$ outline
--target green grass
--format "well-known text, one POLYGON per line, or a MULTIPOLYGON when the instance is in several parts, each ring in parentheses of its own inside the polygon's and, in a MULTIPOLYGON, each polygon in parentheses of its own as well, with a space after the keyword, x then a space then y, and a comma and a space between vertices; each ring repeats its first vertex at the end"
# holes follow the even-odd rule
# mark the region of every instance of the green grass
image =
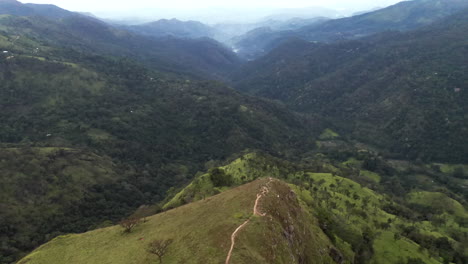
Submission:
MULTIPOLYGON (((230 186, 234 186, 246 183, 262 177, 286 178, 287 174, 281 164, 277 164, 271 160, 271 157, 256 153, 248 153, 237 159, 225 166, 219 168, 231 177, 231 182, 230 186)), ((163 206, 164 209, 176 207, 193 201, 197 201, 204 198, 218 193, 224 190, 229 186, 215 187, 208 172, 199 176, 191 182, 191 183, 176 194, 163 206)))
POLYGON ((348 159, 347 161, 343 162, 343 165, 349 165, 355 167, 359 167, 357 168, 361 167, 361 166, 363 162, 353 157, 353 158, 348 159))
POLYGON ((464 173, 468 175, 468 165, 460 164, 435 164, 440 166, 440 170, 444 173, 448 174, 452 174, 454 173, 456 169, 462 169, 464 173))
MULTIPOLYGON (((131 233, 123 234, 121 226, 114 226, 81 234, 61 236, 42 246, 18 263, 20 264, 89 263, 135 264, 156 263, 156 258, 145 251, 146 244, 155 239, 173 239, 174 241, 164 259, 164 263, 222 263, 225 259, 230 246, 230 237, 233 231, 251 215, 256 196, 262 186, 267 183, 268 179, 261 179, 228 191, 221 194, 156 215, 147 218, 147 222, 141 223, 131 233)), ((300 244, 309 259, 320 255, 320 249, 328 250, 329 243, 320 230, 315 227, 316 222, 311 215, 302 210, 296 199, 291 194, 289 186, 276 180, 271 186, 269 194, 261 202, 263 210, 274 218, 255 216, 240 234, 233 255, 233 263, 291 263, 291 254, 287 240, 283 236, 285 226, 294 225, 297 229, 294 243, 300 244), (290 215, 297 215, 294 222, 283 222, 290 215), (303 232, 308 233, 313 239, 306 240, 303 232), (277 194, 284 198, 278 199, 277 194)), ((324 263, 332 263, 329 257, 323 255, 324 263)))
MULTIPOLYGON (((445 227, 438 229, 429 222, 410 222, 403 218, 390 214, 383 210, 383 206, 393 202, 387 197, 377 193, 351 180, 328 173, 307 173, 312 180, 312 184, 298 192, 302 200, 313 208, 321 208, 326 211, 333 220, 332 225, 336 227, 335 244, 349 261, 353 259, 354 253, 350 244, 367 229, 375 235, 372 245, 374 252, 369 263, 397 263, 402 260, 405 264, 408 258, 418 258, 427 263, 442 263, 437 259, 431 258, 426 249, 420 250, 420 245, 404 237, 394 240, 394 232, 400 232, 398 226, 402 225, 409 226, 416 226, 420 233, 436 237, 449 237, 445 227), (391 224, 385 229, 381 226, 391 220, 391 224)), ((458 202, 440 194, 426 193, 421 192, 411 194, 413 202, 423 202, 434 205, 434 199, 441 200, 455 211, 454 215, 464 215, 464 209, 458 202)), ((460 229, 461 233, 464 229, 448 221, 447 226, 460 229)), ((377 179, 376 175, 369 173, 370 177, 377 179)))
POLYGON ((429 264, 438 264, 442 262, 430 257, 426 250, 419 251, 419 245, 410 240, 403 238, 396 240, 394 238, 394 233, 389 231, 385 231, 378 236, 374 243, 374 248, 375 252, 373 257, 370 263, 375 264, 388 264, 397 263, 400 261, 405 261, 409 258, 417 258, 421 259, 424 263, 429 264))
POLYGON ((380 175, 376 173, 369 171, 365 170, 361 170, 360 172, 361 176, 362 176, 375 182, 375 183, 379 183, 381 179, 380 175))
MULTIPOLYGON (((174 243, 164 261, 168 263, 222 263, 229 246, 229 236, 235 228, 249 218, 249 223, 239 235, 232 259, 234 263, 293 263, 290 249, 294 248, 298 252, 303 252, 307 264, 319 259, 319 263, 333 263, 328 254, 332 248, 337 248, 346 263, 353 263, 358 255, 353 249, 365 242, 363 235, 368 233, 372 238, 367 247, 374 249, 367 259, 369 263, 381 264, 404 262, 411 258, 418 258, 427 263, 442 263, 437 257, 429 257, 434 254, 403 235, 395 240, 394 233, 402 234, 404 227, 415 227, 418 233, 435 238, 447 237, 455 246, 462 245, 451 237, 454 230, 461 232, 468 231, 457 223, 455 217, 466 217, 466 211, 461 204, 442 193, 422 191, 410 193, 406 198, 409 203, 430 206, 436 211, 444 211, 436 217, 443 217, 447 221, 439 227, 428 221, 417 221, 391 214, 384 210, 386 206, 396 205, 390 196, 378 193, 354 181, 337 175, 338 170, 331 173, 317 173, 286 170, 287 164, 257 153, 252 153, 243 156, 218 169, 228 176, 233 186, 249 182, 232 190, 229 186, 215 186, 212 177, 213 170, 197 177, 187 186, 172 196, 164 206, 165 209, 176 208, 148 218, 149 221, 140 225, 130 234, 122 234, 122 227, 115 226, 86 233, 58 238, 38 249, 20 263, 59 263, 59 258, 71 263, 151 263, 155 258, 144 251, 145 245, 153 239, 174 239, 174 243), (273 181, 271 192, 261 200, 261 210, 271 217, 252 216, 252 209, 256 194, 267 179, 254 180, 265 176, 275 176, 296 184, 287 185, 277 180, 273 181), (288 228, 299 232, 294 234, 294 240, 286 241, 288 228), (326 229, 321 228, 325 222, 326 229)), ((363 170, 360 175, 378 183, 381 179, 379 174, 363 170)), ((348 164, 358 164, 359 160, 349 159, 348 164)), ((73 175, 81 175, 76 170, 73 175)), ((421 176, 421 180, 428 180, 421 176)))
POLYGON ((418 191, 420 192, 415 191, 410 193, 407 198, 409 202, 418 204, 428 206, 441 211, 450 213, 452 215, 463 217, 468 217, 468 214, 465 208, 457 201, 452 199, 443 193, 436 192, 418 191))
POLYGON ((243 220, 233 216, 239 213, 249 215, 255 199, 261 181, 253 183, 198 202, 171 210, 148 218, 147 222, 138 226, 129 234, 123 234, 121 226, 114 226, 109 228, 101 229, 82 234, 65 236, 57 238, 36 250, 29 256, 19 263, 70 263, 155 263, 156 259, 145 251, 146 244, 155 239, 175 239, 164 259, 168 263, 220 263, 226 255, 230 245, 230 235, 243 220))
POLYGON ((325 129, 319 137, 320 140, 330 140, 335 139, 339 137, 340 137, 340 135, 332 130, 328 128, 326 129, 325 129))

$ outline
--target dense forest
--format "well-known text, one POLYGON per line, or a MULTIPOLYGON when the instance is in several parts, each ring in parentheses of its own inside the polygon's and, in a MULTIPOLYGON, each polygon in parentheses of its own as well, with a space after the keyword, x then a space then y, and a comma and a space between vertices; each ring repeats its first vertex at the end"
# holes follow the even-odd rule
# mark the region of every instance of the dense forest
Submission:
POLYGON ((185 183, 210 160, 221 160, 246 149, 264 149, 280 155, 291 156, 314 147, 314 139, 320 132, 322 124, 321 119, 293 113, 280 104, 241 94, 216 81, 197 81, 155 71, 138 62, 127 59, 94 55, 75 49, 65 49, 60 46, 53 46, 31 37, 23 36, 19 38, 4 32, 0 40, 9 53, 0 56, 1 121, 0 136, 4 158, 1 166, 4 194, 9 198, 2 209, 2 235, 2 255, 7 263, 29 250, 60 233, 83 232, 106 221, 115 222, 141 205, 154 203, 164 198, 167 189, 185 183), (28 210, 30 201, 34 201, 34 211, 28 210), (114 176, 99 175, 100 170, 114 176), (66 182, 66 177, 73 177, 74 181, 66 182), (50 209, 48 204, 56 204, 56 208, 50 209), (89 159, 74 153, 94 157, 89 159), (25 162, 25 167, 13 165, 25 162), (28 165, 30 160, 38 161, 28 165), (14 153, 14 158, 6 158, 14 153))
MULTIPOLYGON (((138 29, 108 24, 96 18, 67 11, 54 6, 25 5, 13 0, 0 0, 0 263, 14 263, 42 244, 58 236, 112 226, 142 208, 149 208, 145 216, 200 200, 263 177, 275 177, 287 182, 300 199, 301 210, 309 210, 313 220, 335 250, 335 263, 463 263, 467 262, 468 153, 468 79, 467 72, 468 10, 461 11, 464 2, 452 0, 443 5, 436 0, 420 0, 419 7, 413 1, 346 19, 311 19, 307 32, 328 35, 344 30, 343 21, 358 28, 348 38, 325 38, 318 42, 289 31, 284 42, 273 38, 275 49, 250 63, 223 44, 208 38, 180 38, 156 32, 139 35, 138 30, 161 30, 157 24, 146 24, 138 29), (370 28, 358 26, 372 19, 395 19, 396 14, 404 19, 370 28), (398 258, 399 247, 408 247, 408 252, 398 258), (395 12, 409 5, 413 6, 404 13, 395 12), (393 256, 384 261, 383 253, 393 256)), ((208 29, 197 23, 192 28, 177 22, 170 31, 178 32, 179 23, 187 36, 208 29)))
POLYGON ((417 0, 415 1, 403 1, 391 6, 373 11, 373 12, 366 11, 361 14, 337 19, 324 19, 309 23, 300 27, 286 30, 276 30, 269 27, 251 31, 237 38, 235 46, 239 51, 239 55, 255 59, 262 57, 281 45, 293 37, 311 42, 332 43, 345 40, 357 39, 387 31, 408 31, 417 29, 431 24, 450 15, 454 14, 468 7, 468 3, 463 0, 417 0))
POLYGON ((235 74, 236 86, 240 90, 282 101, 299 111, 317 113, 331 120, 342 129, 357 139, 377 145, 399 158, 421 159, 431 161, 466 162, 468 146, 464 136, 468 128, 468 121, 465 114, 468 110, 465 102, 467 98, 466 53, 466 47, 468 24, 467 12, 464 11, 432 26, 406 33, 390 32, 354 41, 347 41, 334 44, 314 44, 298 40, 287 43, 270 54, 247 65, 235 74))

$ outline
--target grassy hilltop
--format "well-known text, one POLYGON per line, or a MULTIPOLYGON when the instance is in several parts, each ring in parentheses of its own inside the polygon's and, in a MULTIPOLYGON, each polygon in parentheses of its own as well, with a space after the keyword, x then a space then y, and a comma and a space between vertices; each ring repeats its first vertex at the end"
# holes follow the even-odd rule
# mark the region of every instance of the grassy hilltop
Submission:
POLYGON ((69 235, 58 237, 35 251, 18 263, 126 263, 155 263, 155 257, 145 251, 147 243, 154 239, 174 239, 167 254, 163 259, 165 263, 219 263, 224 262, 231 243, 230 239, 232 232, 248 218, 253 218, 240 233, 236 241, 237 245, 233 252, 232 263, 291 263, 300 258, 309 260, 321 258, 328 263, 332 263, 330 257, 320 253, 328 250, 330 243, 324 234, 318 229, 315 219, 303 209, 288 185, 276 180, 271 183, 270 192, 260 201, 262 210, 266 211, 267 217, 252 216, 252 210, 257 194, 269 179, 263 178, 215 196, 162 213, 147 218, 145 222, 136 227, 131 233, 123 234, 120 225, 76 235, 69 235), (283 236, 283 230, 290 230, 289 239, 283 236))
POLYGON ((354 158, 342 163, 328 163, 301 165, 258 153, 249 153, 224 166, 211 169, 205 174, 198 175, 190 185, 169 197, 164 206, 168 210, 148 218, 127 235, 119 225, 80 234, 61 236, 38 248, 19 263, 79 263, 151 263, 158 260, 146 251, 147 244, 154 239, 173 239, 163 263, 223 263, 230 246, 230 236, 239 225, 250 219, 237 235, 231 263, 441 263, 449 262, 462 263, 467 259, 466 245, 468 229, 467 223, 468 213, 465 206, 445 193, 432 191, 429 187, 425 190, 411 190, 399 198, 387 191, 380 193, 372 189, 376 182, 386 183, 388 177, 385 173, 368 171, 362 168, 362 161, 354 158), (265 216, 252 215, 255 201, 263 186, 268 186, 270 192, 259 200, 259 209, 265 216), (269 176, 277 178, 270 182, 269 176))

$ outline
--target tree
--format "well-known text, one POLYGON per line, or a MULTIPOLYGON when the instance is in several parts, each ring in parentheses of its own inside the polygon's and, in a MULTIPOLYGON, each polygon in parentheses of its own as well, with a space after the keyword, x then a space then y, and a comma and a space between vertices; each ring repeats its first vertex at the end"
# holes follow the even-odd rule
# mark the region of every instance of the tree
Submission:
POLYGON ((124 228, 124 232, 126 233, 130 233, 134 227, 138 225, 140 223, 140 219, 138 218, 126 218, 128 219, 124 219, 118 224, 124 228))
POLYGON ((210 178, 212 182, 215 187, 227 186, 231 186, 233 183, 232 175, 226 174, 224 170, 220 168, 213 168, 209 170, 210 178))
POLYGON ((464 169, 462 167, 458 167, 454 169, 453 173, 453 177, 458 178, 464 179, 465 177, 464 169))
POLYGON ((156 239, 158 240, 154 240, 148 244, 148 248, 147 249, 148 252, 157 256, 158 256, 160 264, 162 263, 162 257, 167 253, 168 247, 172 244, 173 240, 171 239, 164 240, 160 240, 156 239))

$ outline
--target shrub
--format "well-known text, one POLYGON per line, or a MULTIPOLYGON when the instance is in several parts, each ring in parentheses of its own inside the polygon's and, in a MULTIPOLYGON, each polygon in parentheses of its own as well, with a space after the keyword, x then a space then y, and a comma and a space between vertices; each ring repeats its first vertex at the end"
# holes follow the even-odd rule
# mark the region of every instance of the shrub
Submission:
POLYGON ((124 229, 124 233, 130 233, 133 229, 133 228, 137 226, 141 221, 139 218, 128 218, 123 220, 119 223, 124 229))

